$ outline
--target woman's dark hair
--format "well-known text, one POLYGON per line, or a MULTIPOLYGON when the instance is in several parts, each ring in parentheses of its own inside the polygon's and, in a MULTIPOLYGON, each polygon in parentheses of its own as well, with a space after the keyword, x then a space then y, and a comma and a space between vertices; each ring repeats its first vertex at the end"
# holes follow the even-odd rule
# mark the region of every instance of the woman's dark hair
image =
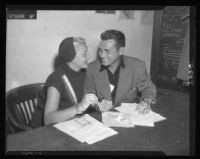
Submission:
POLYGON ((65 61, 63 57, 61 57, 58 53, 55 57, 53 65, 54 69, 54 70, 58 69, 61 64, 65 63, 65 61))
POLYGON ((55 57, 53 66, 55 70, 56 69, 59 68, 60 65, 66 62, 71 62, 74 58, 76 54, 75 48, 73 48, 77 45, 86 45, 87 47, 86 40, 84 38, 80 37, 68 37, 63 40, 59 46, 59 51, 57 52, 59 52, 55 57))

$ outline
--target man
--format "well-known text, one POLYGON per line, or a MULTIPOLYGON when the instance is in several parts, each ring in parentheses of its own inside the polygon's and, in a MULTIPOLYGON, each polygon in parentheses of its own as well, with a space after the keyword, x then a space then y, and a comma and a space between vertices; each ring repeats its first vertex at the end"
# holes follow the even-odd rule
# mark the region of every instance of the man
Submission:
POLYGON ((100 37, 101 39, 98 50, 98 57, 96 61, 90 63, 87 70, 86 75, 84 86, 84 94, 95 94, 99 99, 103 99, 99 105, 101 111, 106 111, 110 110, 114 106, 119 106, 122 102, 127 103, 134 103, 139 91, 141 94, 140 103, 137 108, 138 112, 142 114, 145 114, 149 112, 152 103, 156 101, 156 88, 151 81, 150 77, 147 73, 145 64, 142 60, 135 58, 122 55, 124 53, 125 45, 125 36, 122 32, 115 30, 108 30, 103 32, 100 37))

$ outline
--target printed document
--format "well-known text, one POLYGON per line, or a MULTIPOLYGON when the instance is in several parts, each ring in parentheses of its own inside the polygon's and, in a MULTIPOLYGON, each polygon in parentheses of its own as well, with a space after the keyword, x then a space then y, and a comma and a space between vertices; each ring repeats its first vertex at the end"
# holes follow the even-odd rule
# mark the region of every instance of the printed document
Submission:
POLYGON ((149 116, 153 117, 152 116, 152 111, 151 111, 147 114, 143 115, 138 113, 135 109, 136 109, 137 103, 122 103, 120 107, 116 107, 115 109, 122 113, 129 113, 131 117, 131 119, 134 124, 134 125, 145 126, 154 127, 154 122, 152 120, 148 120, 149 116))
POLYGON ((156 113, 152 111, 151 111, 147 114, 139 114, 136 110, 137 103, 122 103, 120 107, 116 107, 115 109, 117 110, 121 113, 126 113, 126 114, 128 113, 131 118, 132 121, 134 125, 147 126, 153 127, 155 122, 161 121, 166 119, 166 118, 157 113, 156 113))
POLYGON ((102 122, 106 125, 110 127, 134 127, 134 124, 131 118, 131 114, 130 113, 126 113, 114 112, 109 111, 107 112, 102 113, 102 122))
POLYGON ((100 141, 108 137, 109 137, 119 133, 110 128, 104 125, 100 122, 89 115, 87 114, 84 115, 80 117, 77 117, 73 119, 53 125, 56 128, 73 137, 81 142, 87 142, 88 144, 92 144, 96 142, 100 141))

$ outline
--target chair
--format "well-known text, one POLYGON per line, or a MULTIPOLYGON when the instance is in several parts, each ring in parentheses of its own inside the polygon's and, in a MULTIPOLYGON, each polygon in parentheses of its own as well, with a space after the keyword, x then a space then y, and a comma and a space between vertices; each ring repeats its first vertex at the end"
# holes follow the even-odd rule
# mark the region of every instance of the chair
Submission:
POLYGON ((30 125, 32 117, 32 113, 33 114, 38 102, 38 94, 43 87, 44 85, 44 83, 34 83, 36 84, 31 84, 22 86, 12 89, 7 92, 6 93, 6 115, 7 127, 9 127, 9 131, 11 131, 11 133, 15 133, 21 131, 30 130, 32 129, 30 125))

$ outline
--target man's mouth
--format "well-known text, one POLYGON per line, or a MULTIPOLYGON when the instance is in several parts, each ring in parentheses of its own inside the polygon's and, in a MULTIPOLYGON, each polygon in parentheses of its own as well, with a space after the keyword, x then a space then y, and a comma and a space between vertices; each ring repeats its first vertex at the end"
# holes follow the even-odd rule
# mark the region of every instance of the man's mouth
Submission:
POLYGON ((105 59, 101 59, 102 62, 106 62, 106 60, 105 59))

